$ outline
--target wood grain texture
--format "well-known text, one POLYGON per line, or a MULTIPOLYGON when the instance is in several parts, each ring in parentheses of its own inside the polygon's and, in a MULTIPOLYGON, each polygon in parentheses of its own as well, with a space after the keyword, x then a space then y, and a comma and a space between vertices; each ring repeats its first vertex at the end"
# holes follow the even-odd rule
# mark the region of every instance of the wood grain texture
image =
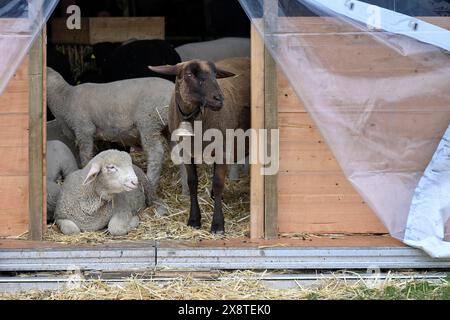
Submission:
MULTIPOLYGON (((278 178, 278 197, 279 213, 278 220, 280 232, 347 233, 386 233, 386 229, 344 176, 338 164, 311 117, 282 72, 278 69, 278 96, 280 136, 280 172, 278 178)), ((318 65, 336 75, 362 76, 382 79, 403 74, 412 74, 429 71, 436 66, 429 62, 436 53, 431 53, 422 57, 411 58, 397 53, 376 41, 369 35, 346 23, 333 18, 302 17, 302 18, 280 18, 277 22, 277 32, 286 34, 281 38, 288 50, 284 54, 294 54, 301 59, 317 59, 318 65)), ((388 134, 402 139, 393 139, 393 144, 399 143, 398 150, 405 149, 400 144, 419 135, 429 142, 423 146, 425 154, 430 154, 440 139, 450 120, 445 117, 435 117, 436 112, 448 109, 438 96, 429 95, 401 101, 396 104, 387 104, 363 120, 369 124, 358 131, 351 132, 355 135, 355 143, 366 143, 382 134, 388 134), (417 112, 413 113, 409 111, 413 105, 418 105, 417 112), (422 133, 426 127, 426 136, 422 133)), ((357 122, 362 120, 357 110, 344 99, 336 99, 336 107, 346 111, 342 115, 349 122, 357 122)), ((422 19, 448 29, 450 28, 450 20, 447 16, 422 19)), ((430 160, 411 155, 410 170, 417 170, 430 160)), ((369 154, 354 153, 354 161, 368 161, 369 154)), ((405 169, 405 164, 391 163, 392 168, 383 169, 396 171, 398 165, 405 169)))
POLYGON ((44 90, 43 85, 45 36, 42 32, 35 41, 30 51, 29 74, 29 79, 30 83, 29 90, 29 146, 28 150, 29 164, 29 233, 28 235, 30 240, 42 240, 43 234, 43 217, 44 197, 45 189, 43 189, 44 184, 43 167, 44 140, 43 139, 43 98, 44 90))
MULTIPOLYGON (((345 21, 334 17, 283 17, 277 19, 276 29, 274 31, 278 33, 296 33, 309 34, 307 33, 324 34, 349 33, 367 32, 345 21)), ((428 22, 446 29, 450 29, 450 20, 448 17, 441 16, 437 17, 418 17, 418 19, 428 22)))
POLYGON ((55 18, 51 20, 52 26, 52 42, 60 44, 94 44, 102 42, 123 42, 133 38, 138 40, 165 39, 165 17, 90 17, 81 19, 81 29, 69 30, 66 25, 66 18, 55 18))
POLYGON ((310 116, 303 112, 279 112, 280 140, 280 171, 278 175, 278 219, 279 231, 289 233, 302 232, 325 233, 386 233, 387 231, 375 215, 354 189, 342 173, 341 169, 310 116))
MULTIPOLYGON (((292 239, 283 237, 278 239, 269 240, 259 239, 253 240, 246 238, 241 238, 225 240, 219 239, 215 240, 191 241, 176 241, 172 240, 162 241, 158 241, 157 247, 162 248, 171 248, 202 247, 228 247, 232 248, 249 247, 259 248, 278 247, 366 247, 402 247, 406 246, 399 241, 389 236, 383 235, 344 235, 337 237, 326 236, 320 237, 312 237, 308 239, 292 239)), ((132 242, 134 243, 117 241, 113 243, 99 244, 90 244, 70 245, 59 243, 44 241, 37 241, 6 239, 0 239, 0 249, 30 249, 53 248, 59 248, 63 247, 68 250, 73 249, 88 248, 105 249, 114 249, 118 250, 133 247, 140 248, 145 247, 150 248, 155 244, 150 241, 132 242)))
POLYGON ((22 234, 28 230, 28 103, 29 99, 28 92, 28 69, 29 63, 27 56, 13 77, 8 84, 6 89, 0 97, 0 207, 0 237, 13 236, 17 236, 22 234))
POLYGON ((13 176, 9 177, 5 176, 0 176, 0 221, 3 221, 0 225, 0 237, 11 236, 17 236, 22 234, 28 230, 28 176, 13 176))
POLYGON ((28 114, 28 57, 27 55, 24 60, 8 84, 6 89, 0 97, 0 116, 6 114, 17 113, 21 113, 28 114))
POLYGON ((312 233, 350 233, 354 234, 363 233, 386 233, 387 231, 364 201, 357 195, 344 196, 340 195, 309 196, 289 195, 285 195, 279 194, 279 208, 280 212, 278 221, 280 232, 285 233, 295 233, 299 232, 312 233))
MULTIPOLYGON (((264 87, 265 97, 264 99, 265 103, 265 129, 269 131, 278 128, 277 94, 276 69, 276 64, 269 52, 265 49, 265 89, 264 87)), ((264 203, 265 217, 265 239, 271 239, 278 237, 278 201, 277 174, 272 175, 264 175, 264 203)), ((268 139, 265 144, 267 149, 273 154, 273 151, 277 146, 271 144, 271 139, 268 139)))
MULTIPOLYGON (((255 26, 252 24, 251 31, 251 127, 254 129, 264 129, 264 43, 255 26)), ((257 164, 251 164, 250 179, 250 210, 251 214, 250 221, 250 239, 258 239, 264 237, 264 176, 260 174, 261 166, 258 162, 257 164)))
MULTIPOLYGON (((346 247, 402 247, 406 246, 399 241, 387 235, 343 235, 338 237, 332 236, 313 237, 306 239, 294 239, 286 237, 281 237, 277 239, 266 239, 250 240, 246 238, 225 240, 204 240, 200 242, 190 241, 175 241, 171 240, 165 241, 158 241, 157 248, 166 248, 201 247, 232 247, 236 248, 243 247, 253 247, 257 248, 282 247, 346 247)), ((0 248, 3 246, 0 240, 0 248)), ((16 240, 15 245, 19 245, 16 240)), ((118 246, 123 246, 123 244, 118 244, 118 246)), ((3 245, 7 245, 6 241, 3 245)))
POLYGON ((47 183, 46 177, 47 143, 46 145, 47 137, 47 132, 46 128, 47 118, 47 62, 47 48, 46 44, 47 34, 47 30, 45 27, 43 30, 43 35, 45 40, 42 47, 43 52, 42 56, 43 60, 42 65, 42 84, 43 82, 42 89, 42 139, 43 143, 42 148, 42 190, 44 190, 43 194, 42 205, 42 222, 44 231, 47 223, 47 183))
MULTIPOLYGON (((28 176, 1 176, 0 193, 0 201, 1 207, 0 211, 4 210, 19 209, 27 212, 28 204, 28 176)), ((3 225, 5 221, 1 220, 3 225)))
POLYGON ((16 113, 14 114, 4 114, 0 115, 0 147, 28 147, 28 115, 24 113, 16 113))

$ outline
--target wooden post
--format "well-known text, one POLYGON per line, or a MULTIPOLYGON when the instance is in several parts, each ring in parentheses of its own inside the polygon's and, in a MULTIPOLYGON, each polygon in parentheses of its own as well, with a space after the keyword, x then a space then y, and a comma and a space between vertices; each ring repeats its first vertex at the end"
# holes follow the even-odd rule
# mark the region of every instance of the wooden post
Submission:
POLYGON ((44 94, 45 91, 43 79, 43 71, 45 64, 44 60, 45 32, 41 32, 35 41, 29 52, 29 148, 29 240, 42 240, 45 210, 44 198, 44 185, 45 181, 44 176, 44 133, 43 124, 44 120, 43 109, 43 104, 45 103, 44 94))
MULTIPOLYGON (((264 127, 270 134, 270 129, 278 129, 277 83, 277 70, 276 63, 270 53, 266 45, 264 52, 264 127)), ((266 239, 278 238, 278 190, 277 185, 278 175, 266 175, 264 178, 264 203, 265 219, 264 227, 266 239)), ((275 26, 278 13, 278 0, 265 0, 264 7, 264 36, 271 34, 271 28, 275 26)), ((267 149, 272 152, 271 140, 269 136, 266 143, 267 149)))
MULTIPOLYGON (((264 78, 264 116, 265 128, 270 134, 270 130, 278 128, 277 88, 277 76, 276 64, 269 52, 265 49, 264 60, 265 69, 264 78)), ((277 184, 278 176, 276 175, 264 175, 265 223, 265 238, 270 239, 277 238, 278 234, 278 191, 277 184)), ((268 151, 272 152, 273 148, 271 144, 270 135, 268 137, 266 145, 268 151)))
MULTIPOLYGON (((255 25, 252 23, 251 30, 251 128, 255 130, 264 129, 264 46, 264 42, 255 25)), ((251 214, 250 221, 250 235, 251 239, 259 239, 264 237, 264 177, 261 173, 262 165, 258 162, 251 165, 250 180, 250 210, 251 214)), ((261 22, 255 20, 254 23, 261 22)))
MULTIPOLYGON (((276 21, 278 6, 278 0, 266 0, 264 4, 265 13, 263 19, 255 19, 252 21, 251 36, 251 127, 256 130, 261 129, 278 129, 277 87, 277 76, 276 64, 266 47, 258 29, 263 31, 264 35, 270 31, 269 25, 273 25, 276 21), (268 11, 272 14, 267 15, 268 11), (268 21, 269 18, 273 20, 268 21)), ((262 164, 252 164, 250 185, 251 191, 250 195, 251 209, 251 222, 250 235, 252 239, 266 238, 269 239, 277 238, 278 234, 278 200, 277 175, 265 176, 261 174, 262 164)), ((270 139, 268 139, 266 147, 271 151, 270 139)))

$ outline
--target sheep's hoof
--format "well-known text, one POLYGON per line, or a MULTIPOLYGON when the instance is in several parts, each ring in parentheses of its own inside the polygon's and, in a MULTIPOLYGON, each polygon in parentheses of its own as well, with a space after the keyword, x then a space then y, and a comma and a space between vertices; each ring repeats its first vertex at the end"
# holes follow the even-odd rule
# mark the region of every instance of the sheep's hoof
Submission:
POLYGON ((190 220, 189 220, 187 224, 188 226, 193 228, 196 229, 200 229, 201 227, 201 223, 200 221, 190 220))
POLYGON ((128 234, 129 229, 127 225, 123 225, 120 223, 115 222, 109 224, 108 229, 109 233, 113 236, 124 236, 128 234))
POLYGON ((57 224, 61 232, 66 235, 72 235, 79 234, 81 231, 77 225, 72 221, 67 219, 63 219, 59 220, 56 220, 56 224, 57 224))
POLYGON ((211 233, 217 235, 223 235, 225 234, 224 227, 220 227, 216 225, 212 225, 211 228, 211 233))
POLYGON ((118 230, 120 229, 112 229, 114 230, 109 230, 109 232, 111 235, 112 236, 123 236, 127 235, 128 231, 128 229, 124 229, 118 230))

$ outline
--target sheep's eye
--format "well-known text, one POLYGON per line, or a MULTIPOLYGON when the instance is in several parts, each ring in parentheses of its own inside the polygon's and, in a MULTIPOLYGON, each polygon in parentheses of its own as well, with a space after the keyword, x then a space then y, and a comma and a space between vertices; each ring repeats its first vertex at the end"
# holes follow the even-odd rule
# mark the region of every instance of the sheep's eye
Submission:
POLYGON ((114 173, 118 171, 117 167, 113 165, 107 165, 106 167, 106 171, 109 173, 114 173))

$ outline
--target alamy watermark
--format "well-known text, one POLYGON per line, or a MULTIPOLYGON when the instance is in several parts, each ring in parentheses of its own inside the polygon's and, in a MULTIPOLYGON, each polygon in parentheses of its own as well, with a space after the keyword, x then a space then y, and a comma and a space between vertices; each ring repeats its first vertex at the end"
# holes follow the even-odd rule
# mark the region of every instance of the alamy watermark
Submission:
POLYGON ((81 28, 81 10, 79 6, 75 5, 71 5, 67 7, 66 12, 69 15, 66 21, 66 25, 67 29, 72 30, 80 30, 81 28))
POLYGON ((279 129, 249 129, 245 131, 241 129, 227 129, 224 136, 223 132, 217 129, 208 129, 203 132, 202 121, 194 121, 194 136, 179 136, 179 129, 173 131, 171 137, 172 142, 177 142, 176 146, 172 149, 171 156, 172 161, 176 164, 199 164, 203 163, 210 164, 244 164, 248 161, 249 164, 261 164, 260 175, 275 175, 279 169, 279 129))

